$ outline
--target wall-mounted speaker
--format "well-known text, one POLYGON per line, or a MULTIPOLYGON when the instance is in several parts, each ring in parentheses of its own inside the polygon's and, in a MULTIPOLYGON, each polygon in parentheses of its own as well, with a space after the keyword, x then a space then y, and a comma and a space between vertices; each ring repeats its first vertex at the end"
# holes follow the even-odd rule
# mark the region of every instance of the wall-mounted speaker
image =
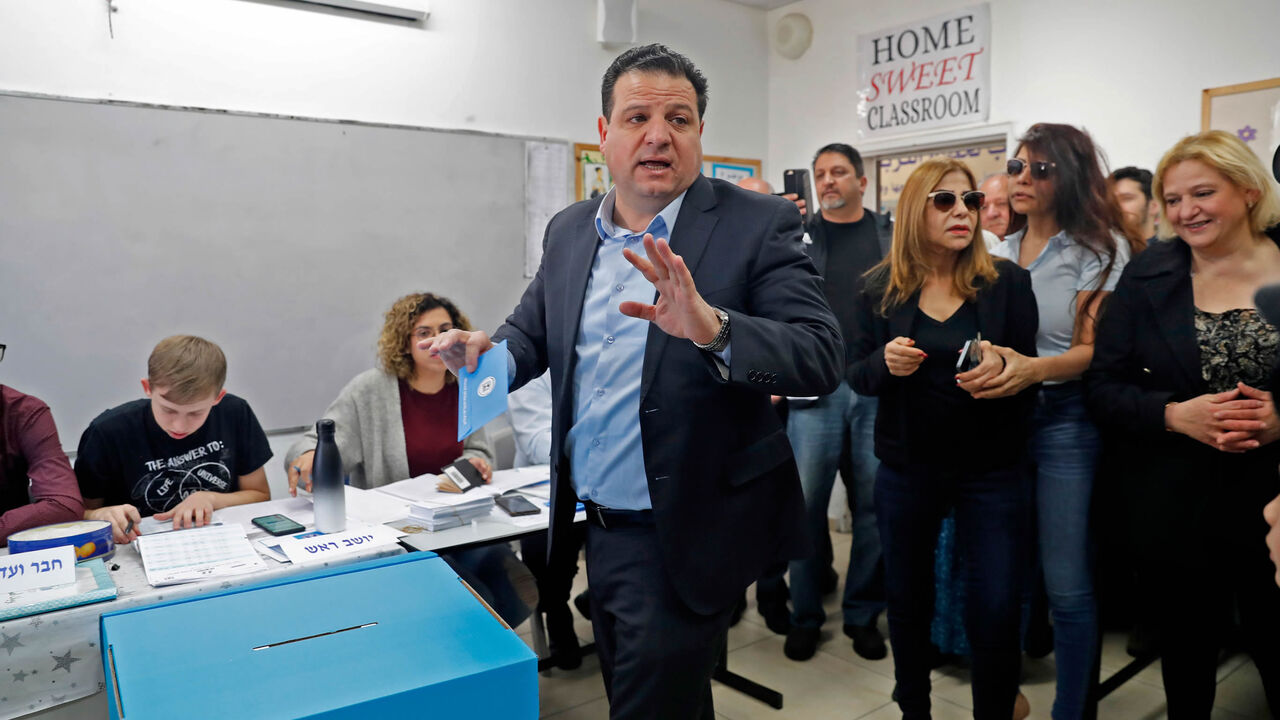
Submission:
POLYGON ((774 48, 784 58, 795 60, 802 56, 812 44, 813 26, 808 17, 800 13, 791 13, 781 17, 775 26, 772 36, 774 48))

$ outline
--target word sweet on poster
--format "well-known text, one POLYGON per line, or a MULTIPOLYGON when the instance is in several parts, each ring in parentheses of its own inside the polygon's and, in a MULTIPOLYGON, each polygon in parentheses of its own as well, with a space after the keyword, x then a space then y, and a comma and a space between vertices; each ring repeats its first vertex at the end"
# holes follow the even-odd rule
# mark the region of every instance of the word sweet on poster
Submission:
POLYGON ((860 35, 857 42, 860 83, 858 112, 860 137, 876 137, 904 134, 941 127, 986 121, 990 107, 990 16, 988 4, 982 4, 891 28, 860 35))

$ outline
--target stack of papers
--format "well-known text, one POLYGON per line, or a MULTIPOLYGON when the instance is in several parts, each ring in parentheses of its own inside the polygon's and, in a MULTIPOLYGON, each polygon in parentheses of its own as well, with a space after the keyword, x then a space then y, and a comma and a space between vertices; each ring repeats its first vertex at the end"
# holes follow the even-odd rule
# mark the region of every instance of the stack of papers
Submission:
POLYGON ((410 505, 409 520, 420 523, 430 531, 445 529, 461 526, 481 517, 487 517, 495 507, 493 495, 470 493, 465 496, 458 495, 458 502, 437 504, 417 503, 410 505))
POLYGON ((243 527, 238 524, 212 525, 199 528, 144 535, 134 542, 142 558, 147 579, 150 584, 157 587, 213 578, 237 575, 264 569, 265 565, 249 543, 243 527))
MULTIPOLYGON (((550 477, 549 465, 538 465, 494 472, 490 483, 464 493, 446 492, 438 489, 439 476, 432 474, 423 475, 376 488, 373 494, 381 494, 399 503, 408 503, 408 523, 421 525, 431 531, 456 527, 493 514, 495 497, 509 491, 547 483, 550 477)), ((530 516, 529 524, 538 524, 538 516, 530 516)), ((348 503, 352 498, 348 492, 348 503)))
POLYGON ((489 485, 464 493, 443 492, 437 489, 438 477, 432 473, 390 484, 377 489, 382 493, 408 502, 409 522, 420 524, 431 531, 460 526, 478 518, 487 516, 494 507, 494 495, 489 492, 489 485))

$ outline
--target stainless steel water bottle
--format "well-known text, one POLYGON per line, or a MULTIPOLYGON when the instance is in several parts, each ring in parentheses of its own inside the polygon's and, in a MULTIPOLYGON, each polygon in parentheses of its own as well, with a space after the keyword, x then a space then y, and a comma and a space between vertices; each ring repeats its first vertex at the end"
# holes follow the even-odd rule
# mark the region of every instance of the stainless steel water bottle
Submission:
POLYGON ((318 440, 312 465, 312 488, 316 529, 324 533, 342 532, 345 528, 345 495, 343 465, 335 438, 335 422, 330 419, 321 419, 316 425, 318 440))

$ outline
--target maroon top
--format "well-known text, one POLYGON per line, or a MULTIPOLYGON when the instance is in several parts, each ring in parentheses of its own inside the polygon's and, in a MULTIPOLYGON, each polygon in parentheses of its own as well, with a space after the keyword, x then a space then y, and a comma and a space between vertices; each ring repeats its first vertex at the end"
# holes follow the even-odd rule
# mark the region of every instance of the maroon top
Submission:
POLYGON ((410 477, 426 474, 439 474, 443 468, 461 456, 464 444, 457 440, 458 388, 457 383, 447 383, 439 393, 425 394, 412 389, 405 380, 399 379, 399 385, 402 417, 410 477))
POLYGON ((85 510, 76 479, 59 439, 51 412, 45 402, 0 384, 0 514, 0 545, 6 545, 9 535, 32 527, 81 519, 85 510))

